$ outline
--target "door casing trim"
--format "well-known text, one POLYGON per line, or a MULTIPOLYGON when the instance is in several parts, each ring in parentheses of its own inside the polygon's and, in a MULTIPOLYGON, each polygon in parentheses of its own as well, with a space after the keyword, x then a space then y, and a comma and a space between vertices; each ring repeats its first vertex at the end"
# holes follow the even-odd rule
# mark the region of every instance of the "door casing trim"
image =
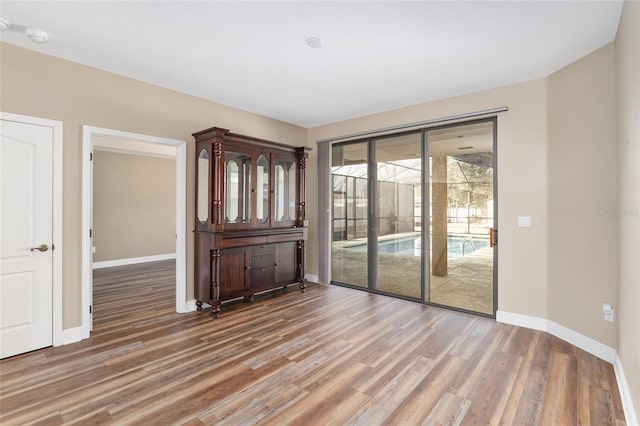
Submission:
POLYGON ((93 152, 93 136, 102 136, 134 140, 143 144, 171 146, 176 148, 176 312, 181 313, 187 312, 186 289, 186 164, 187 149, 186 141, 166 138, 83 125, 82 190, 82 297, 82 338, 89 338, 92 327, 92 315, 89 308, 92 304, 92 238, 88 235, 92 225, 93 172, 89 154, 93 152))

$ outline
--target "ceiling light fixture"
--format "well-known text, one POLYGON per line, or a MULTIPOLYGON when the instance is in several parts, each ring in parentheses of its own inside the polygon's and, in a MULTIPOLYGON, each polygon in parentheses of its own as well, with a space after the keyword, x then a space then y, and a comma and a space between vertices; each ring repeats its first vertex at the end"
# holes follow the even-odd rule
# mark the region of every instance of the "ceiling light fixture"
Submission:
POLYGON ((31 40, 37 43, 42 43, 47 42, 49 38, 47 33, 40 29, 36 28, 28 27, 24 25, 17 24, 13 24, 8 21, 4 19, 0 18, 0 30, 5 31, 22 32, 31 40))
POLYGON ((308 46, 312 48, 317 49, 322 47, 324 43, 323 42, 320 38, 316 37, 310 37, 306 39, 306 43, 308 46))

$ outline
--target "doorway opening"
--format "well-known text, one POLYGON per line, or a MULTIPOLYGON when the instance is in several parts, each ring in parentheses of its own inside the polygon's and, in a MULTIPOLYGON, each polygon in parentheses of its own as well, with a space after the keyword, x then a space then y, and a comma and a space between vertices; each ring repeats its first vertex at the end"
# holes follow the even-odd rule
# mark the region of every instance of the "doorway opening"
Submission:
MULTIPOLYGON (((84 126, 83 137, 83 191, 82 279, 82 338, 88 338, 93 327, 93 276, 94 262, 93 258, 94 236, 94 161, 97 155, 109 154, 109 156, 123 154, 127 157, 144 156, 139 158, 158 157, 168 157, 175 158, 175 312, 187 312, 186 291, 186 141, 181 141, 108 129, 84 126)), ((167 256, 138 256, 128 259, 123 263, 113 263, 105 262, 100 266, 117 266, 147 261, 164 260, 167 256)), ((129 219, 133 222, 145 221, 145 215, 155 215, 153 211, 129 219)))

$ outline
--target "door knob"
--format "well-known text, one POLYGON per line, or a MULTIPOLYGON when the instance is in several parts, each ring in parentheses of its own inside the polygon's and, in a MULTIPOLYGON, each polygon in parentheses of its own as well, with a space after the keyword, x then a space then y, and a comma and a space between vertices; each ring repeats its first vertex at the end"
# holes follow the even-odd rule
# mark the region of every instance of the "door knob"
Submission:
POLYGON ((32 252, 36 250, 43 252, 47 251, 49 249, 48 245, 44 244, 39 245, 41 246, 31 248, 30 251, 32 252))

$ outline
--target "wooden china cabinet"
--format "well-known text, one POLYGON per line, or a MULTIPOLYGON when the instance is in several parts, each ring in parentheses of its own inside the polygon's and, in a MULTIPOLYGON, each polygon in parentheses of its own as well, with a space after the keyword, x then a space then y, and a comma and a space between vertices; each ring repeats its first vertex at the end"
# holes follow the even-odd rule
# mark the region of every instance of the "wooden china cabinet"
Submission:
POLYGON ((305 167, 309 148, 293 147, 278 143, 232 133, 225 129, 214 127, 193 134, 196 142, 196 208, 195 231, 195 294, 197 309, 202 310, 203 303, 211 304, 213 317, 218 318, 222 301, 243 297, 250 301, 256 293, 299 283, 302 292, 305 288, 305 247, 308 225, 305 215, 305 167))

